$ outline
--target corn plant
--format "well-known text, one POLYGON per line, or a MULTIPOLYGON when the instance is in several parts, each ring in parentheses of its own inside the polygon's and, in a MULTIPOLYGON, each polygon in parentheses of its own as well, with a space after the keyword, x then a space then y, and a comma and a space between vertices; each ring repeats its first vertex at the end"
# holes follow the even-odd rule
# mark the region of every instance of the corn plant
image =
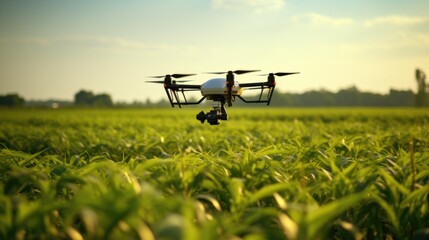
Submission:
POLYGON ((195 109, 111 109, 1 110, 0 122, 0 239, 7 239, 396 239, 427 238, 429 229, 429 112, 417 109, 246 109, 230 109, 234 117, 218 126, 200 125, 195 119, 195 109))

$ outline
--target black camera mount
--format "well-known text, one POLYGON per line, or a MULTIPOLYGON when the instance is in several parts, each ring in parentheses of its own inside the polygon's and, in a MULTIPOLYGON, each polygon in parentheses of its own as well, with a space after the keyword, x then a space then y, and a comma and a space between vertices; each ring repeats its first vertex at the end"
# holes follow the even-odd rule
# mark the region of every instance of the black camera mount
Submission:
POLYGON ((201 121, 201 123, 204 123, 205 119, 211 125, 219 125, 221 120, 227 120, 228 118, 226 110, 224 105, 226 101, 214 101, 212 107, 213 105, 213 110, 207 113, 203 113, 205 112, 203 111, 196 115, 197 120, 201 121))

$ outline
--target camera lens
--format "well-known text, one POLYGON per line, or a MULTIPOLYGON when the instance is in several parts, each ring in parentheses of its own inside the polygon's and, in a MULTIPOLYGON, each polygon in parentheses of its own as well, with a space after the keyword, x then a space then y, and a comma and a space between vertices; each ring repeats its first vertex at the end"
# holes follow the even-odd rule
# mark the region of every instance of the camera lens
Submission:
POLYGON ((200 113, 196 115, 197 120, 201 121, 201 123, 204 123, 205 119, 206 121, 206 116, 204 112, 202 110, 200 113))

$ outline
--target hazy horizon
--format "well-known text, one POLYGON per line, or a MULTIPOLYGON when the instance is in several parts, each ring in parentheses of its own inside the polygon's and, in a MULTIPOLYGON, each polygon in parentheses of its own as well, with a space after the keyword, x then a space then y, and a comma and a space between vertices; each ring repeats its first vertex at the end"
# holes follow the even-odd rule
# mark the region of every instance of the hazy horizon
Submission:
MULTIPOLYGON (((326 1, 322 2, 287 0, 234 0, 140 1, 136 0, 124 1, 19 1, 0 1, 0 95, 15 92, 29 100, 72 100, 75 93, 82 89, 111 95, 114 101, 157 101, 166 97, 162 85, 146 84, 147 76, 175 73, 198 73, 190 79, 198 83, 217 76, 204 74, 202 72, 242 69, 260 69, 262 73, 282 71, 297 71, 302 73, 279 79, 277 86, 279 91, 296 93, 312 90, 324 89, 334 91, 355 85, 359 90, 385 94, 391 89, 416 91, 415 68, 429 72, 429 2, 421 0, 404 1, 394 0, 347 2, 326 1)), ((266 80, 256 74, 250 74, 237 77, 240 82, 266 80)))

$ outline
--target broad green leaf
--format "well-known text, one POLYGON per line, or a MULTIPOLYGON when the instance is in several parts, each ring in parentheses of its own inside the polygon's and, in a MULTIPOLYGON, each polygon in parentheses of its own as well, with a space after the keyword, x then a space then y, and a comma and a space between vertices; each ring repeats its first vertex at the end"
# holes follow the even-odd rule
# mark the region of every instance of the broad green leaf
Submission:
POLYGON ((359 204, 359 202, 365 198, 367 194, 364 192, 362 193, 358 193, 347 196, 340 199, 335 200, 314 210, 309 212, 305 220, 306 227, 308 231, 308 238, 313 239, 317 236, 317 232, 318 232, 327 225, 331 223, 334 219, 338 217, 342 214, 347 210, 359 204))
POLYGON ((274 184, 266 186, 260 189, 254 193, 250 195, 250 197, 248 201, 249 204, 255 203, 263 198, 271 196, 275 193, 279 192, 280 191, 288 189, 289 185, 290 184, 284 183, 276 183, 278 184, 274 184))

